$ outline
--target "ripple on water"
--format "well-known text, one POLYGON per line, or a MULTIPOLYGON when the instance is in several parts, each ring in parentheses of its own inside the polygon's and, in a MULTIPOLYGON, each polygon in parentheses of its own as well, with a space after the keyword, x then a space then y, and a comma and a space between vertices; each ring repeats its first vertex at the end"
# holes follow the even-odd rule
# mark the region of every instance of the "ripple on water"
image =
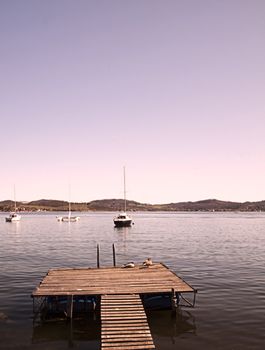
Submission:
MULTIPOLYGON (((1 239, 0 252, 1 261, 0 270, 0 319, 2 312, 9 319, 0 321, 1 349, 25 348, 30 349, 67 349, 69 345, 69 333, 65 324, 54 324, 50 327, 35 330, 32 326, 32 303, 30 295, 50 267, 75 266, 96 266, 96 245, 100 244, 100 265, 112 265, 112 244, 115 243, 118 265, 129 261, 142 262, 148 257, 166 264, 176 273, 199 290, 195 309, 183 309, 173 319, 170 311, 164 311, 148 314, 148 318, 157 349, 195 349, 260 350, 264 348, 265 300, 265 281, 264 277, 265 243, 264 231, 265 223, 265 213, 133 213, 135 225, 130 228, 114 229, 112 221, 113 213, 90 213, 82 216, 80 222, 72 224, 58 223, 55 218, 57 214, 25 215, 19 225, 9 225, 4 222, 4 215, 0 216, 0 235, 1 239)), ((99 349, 99 324, 94 332, 97 338, 92 340, 87 336, 81 341, 82 335, 92 328, 92 324, 76 324, 73 334, 74 345, 80 348, 99 349)))

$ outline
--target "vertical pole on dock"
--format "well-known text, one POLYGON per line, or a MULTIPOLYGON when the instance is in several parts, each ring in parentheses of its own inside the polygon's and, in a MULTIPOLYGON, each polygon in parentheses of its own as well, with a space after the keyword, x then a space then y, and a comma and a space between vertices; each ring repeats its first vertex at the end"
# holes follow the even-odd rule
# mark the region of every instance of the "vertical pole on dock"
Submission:
POLYGON ((97 244, 97 268, 101 267, 100 266, 99 259, 99 244, 97 244))
POLYGON ((74 344, 73 341, 73 317, 72 319, 73 311, 73 295, 69 295, 67 299, 67 317, 69 321, 69 330, 68 347, 71 348, 72 348, 74 344))
POLYGON ((180 301, 180 296, 178 292, 175 292, 174 288, 171 289, 172 292, 171 297, 172 311, 175 312, 176 312, 177 307, 178 308, 180 301))
POLYGON ((172 288, 171 291, 171 301, 172 311, 175 312, 176 312, 177 303, 176 302, 176 297, 174 288, 172 288))
POLYGON ((113 253, 113 266, 116 267, 116 255, 115 250, 115 246, 113 243, 112 247, 113 253))
POLYGON ((73 295, 69 295, 67 298, 67 318, 70 318, 72 321, 73 307, 73 295))

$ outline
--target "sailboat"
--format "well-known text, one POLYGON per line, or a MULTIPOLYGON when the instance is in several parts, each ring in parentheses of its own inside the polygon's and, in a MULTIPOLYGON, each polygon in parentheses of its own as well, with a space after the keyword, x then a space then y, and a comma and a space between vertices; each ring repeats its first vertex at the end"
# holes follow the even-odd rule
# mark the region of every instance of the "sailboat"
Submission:
POLYGON ((78 216, 72 216, 71 213, 71 209, 70 192, 70 187, 69 189, 69 198, 68 207, 69 205, 68 212, 68 216, 57 216, 57 221, 64 222, 75 222, 80 220, 80 217, 78 216))
POLYGON ((21 215, 17 214, 16 200, 16 196, 15 187, 14 188, 14 212, 11 212, 8 217, 5 218, 6 222, 16 222, 20 221, 21 217, 21 215))
POLYGON ((124 168, 124 189, 124 212, 121 212, 113 219, 115 227, 126 227, 131 226, 132 222, 132 218, 126 213, 126 185, 125 170, 125 166, 124 168))

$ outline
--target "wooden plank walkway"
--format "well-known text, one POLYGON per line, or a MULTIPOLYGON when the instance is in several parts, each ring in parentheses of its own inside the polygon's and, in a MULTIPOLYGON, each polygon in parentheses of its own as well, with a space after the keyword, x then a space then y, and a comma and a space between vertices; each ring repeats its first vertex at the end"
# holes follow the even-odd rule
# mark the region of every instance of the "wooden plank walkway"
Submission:
POLYGON ((148 324, 146 315, 139 295, 132 294, 121 295, 105 295, 101 296, 101 350, 122 350, 153 349, 155 348, 148 324))
POLYGON ((146 268, 142 265, 137 265, 132 268, 117 267, 95 268, 73 268, 53 269, 49 270, 41 283, 32 293, 32 297, 44 296, 91 295, 130 294, 159 293, 170 293, 173 287, 176 292, 182 293, 195 291, 192 287, 171 271, 164 265, 160 263, 156 263, 146 268))
MULTIPOLYGON (((120 267, 88 268, 70 268, 50 269, 47 274, 39 285, 32 293, 33 301, 33 309, 36 310, 35 317, 44 308, 50 297, 57 297, 63 296, 67 303, 67 308, 62 310, 69 318, 73 318, 74 306, 79 296, 92 297, 93 300, 100 300, 102 329, 101 330, 101 350, 142 350, 155 348, 147 321, 147 319, 140 296, 153 294, 155 295, 168 294, 172 296, 172 303, 180 293, 185 302, 191 306, 195 306, 195 300, 196 290, 161 263, 155 263, 150 266, 137 265, 131 268, 120 267), (183 297, 184 293, 193 293, 194 297, 193 304, 183 297)), ((60 298, 50 298, 56 300, 60 298)))

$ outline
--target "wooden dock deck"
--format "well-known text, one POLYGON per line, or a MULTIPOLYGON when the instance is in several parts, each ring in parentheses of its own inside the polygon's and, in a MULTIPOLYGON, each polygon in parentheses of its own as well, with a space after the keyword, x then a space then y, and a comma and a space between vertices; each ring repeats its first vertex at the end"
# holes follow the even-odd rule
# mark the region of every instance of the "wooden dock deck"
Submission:
POLYGON ((50 269, 47 274, 39 285, 32 293, 33 301, 33 308, 35 311, 34 300, 37 305, 38 310, 34 314, 40 314, 43 310, 51 308, 57 312, 59 304, 63 305, 63 312, 68 318, 72 318, 76 306, 81 299, 84 307, 87 300, 90 300, 91 304, 95 303, 100 310, 101 324, 101 350, 121 350, 154 349, 154 345, 143 306, 141 298, 152 296, 171 295, 172 304, 179 305, 179 295, 190 306, 195 306, 195 296, 197 291, 163 264, 161 263, 155 263, 150 266, 137 265, 131 268, 121 267, 87 268, 72 268, 50 269), (192 292, 194 296, 193 303, 186 299, 183 294, 192 292))
POLYGON ((135 294, 129 295, 107 295, 101 297, 101 350, 116 350, 153 349, 155 348, 147 320, 147 319, 140 296, 135 294))
POLYGON ((173 289, 178 293, 186 293, 196 291, 192 287, 171 271, 164 265, 160 263, 155 263, 147 268, 142 265, 137 265, 132 268, 117 267, 95 268, 73 268, 53 269, 49 270, 41 283, 32 293, 32 297, 45 296, 92 295, 129 294, 168 293, 173 289))

